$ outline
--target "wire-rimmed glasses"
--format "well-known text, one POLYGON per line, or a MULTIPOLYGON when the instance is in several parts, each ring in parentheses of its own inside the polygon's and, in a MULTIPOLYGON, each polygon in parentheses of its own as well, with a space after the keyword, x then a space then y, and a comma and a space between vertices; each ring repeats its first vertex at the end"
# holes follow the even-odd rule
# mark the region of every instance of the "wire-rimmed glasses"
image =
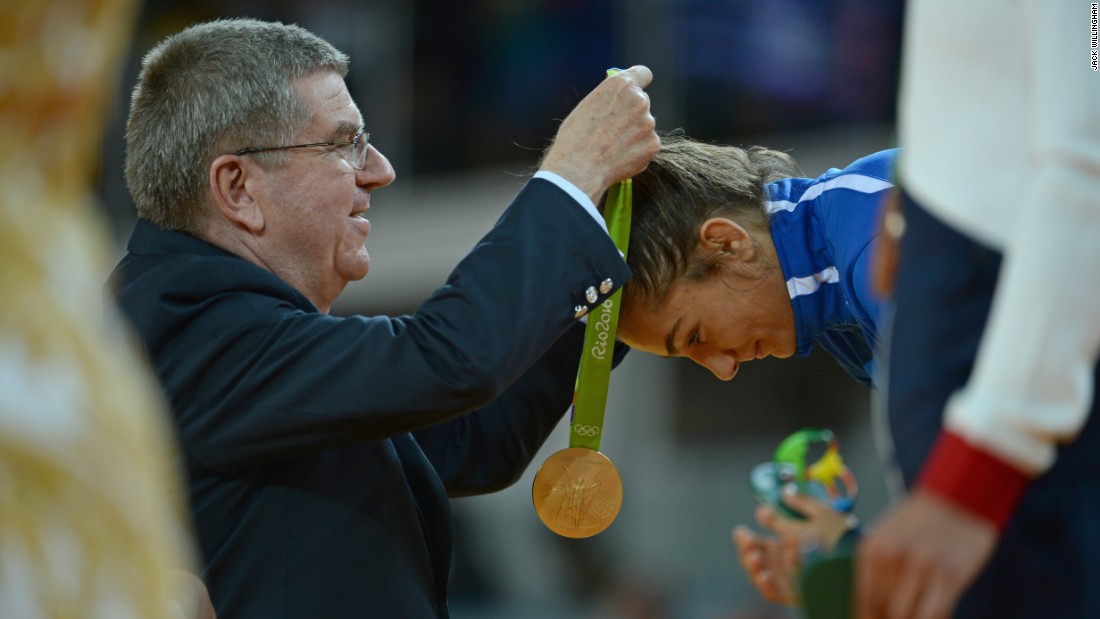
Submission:
POLYGON ((369 151, 370 133, 360 128, 350 140, 336 141, 268 147, 247 147, 237 150, 234 154, 238 156, 263 152, 312 147, 329 147, 348 146, 352 147, 343 154, 344 159, 354 168, 360 170, 364 169, 369 151))

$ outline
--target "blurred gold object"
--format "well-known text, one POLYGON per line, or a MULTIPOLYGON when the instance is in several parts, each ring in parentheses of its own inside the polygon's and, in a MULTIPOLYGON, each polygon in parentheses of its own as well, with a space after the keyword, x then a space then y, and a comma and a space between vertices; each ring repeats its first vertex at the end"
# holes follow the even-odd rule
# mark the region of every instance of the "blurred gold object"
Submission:
POLYGON ((194 565, 167 412, 148 370, 139 362, 134 345, 112 307, 104 307, 102 286, 111 267, 107 228, 94 207, 93 184, 108 107, 136 17, 137 3, 127 0, 60 1, 0 2, 0 288, 4 297, 0 307, 0 617, 89 617, 178 618, 188 602, 180 597, 177 569, 193 571, 194 565))
POLYGON ((592 449, 581 447, 573 447, 556 452, 545 461, 536 474, 532 489, 532 496, 536 511, 540 519, 551 531, 568 538, 586 538, 602 532, 614 521, 620 511, 623 495, 621 479, 613 463, 603 454, 592 449))

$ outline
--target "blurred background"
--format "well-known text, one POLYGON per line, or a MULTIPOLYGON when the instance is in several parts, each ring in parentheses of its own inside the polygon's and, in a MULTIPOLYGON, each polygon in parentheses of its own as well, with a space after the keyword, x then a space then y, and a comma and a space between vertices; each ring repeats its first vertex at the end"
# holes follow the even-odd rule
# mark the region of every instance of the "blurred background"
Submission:
MULTIPOLYGON (((412 313, 496 219, 531 172, 558 124, 609 68, 646 64, 656 76, 648 91, 660 132, 680 128, 694 138, 741 145, 758 144, 789 151, 811 177, 892 144, 903 0, 345 0, 318 2, 282 0, 157 0, 144 3, 106 130, 98 195, 121 255, 135 216, 123 179, 123 133, 128 99, 142 55, 163 37, 195 22, 218 17, 246 16, 297 23, 326 38, 353 58, 348 82, 376 146, 394 163, 398 180, 372 198, 371 275, 347 288, 335 313, 412 313)), ((569 442, 564 421, 517 485, 495 495, 454 500, 457 539, 451 594, 454 619, 554 618, 631 619, 753 619, 793 617, 795 613, 763 602, 746 581, 729 538, 733 525, 752 522, 754 503, 746 478, 753 465, 768 460, 783 437, 807 425, 831 428, 839 437, 844 457, 861 482, 856 514, 869 520, 887 504, 886 473, 873 441, 871 394, 846 375, 827 354, 815 352, 805 359, 763 360, 744 366, 735 380, 724 384, 691 362, 632 353, 613 374, 601 450, 614 461, 624 483, 624 505, 615 523, 602 534, 582 541, 559 538, 541 525, 530 500, 531 482, 539 464, 569 442)))

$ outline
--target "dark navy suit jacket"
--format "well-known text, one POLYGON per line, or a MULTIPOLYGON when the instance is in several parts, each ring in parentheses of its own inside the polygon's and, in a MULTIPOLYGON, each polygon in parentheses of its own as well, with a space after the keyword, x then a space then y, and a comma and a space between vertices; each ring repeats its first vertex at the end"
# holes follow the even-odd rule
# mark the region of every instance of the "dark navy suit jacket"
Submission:
POLYGON ((611 291, 599 292, 600 283, 609 278, 617 290, 630 274, 607 234, 566 193, 545 180, 530 180, 492 229, 415 314, 398 317, 328 316, 274 274, 185 233, 163 231, 139 220, 111 283, 122 309, 132 321, 167 396, 179 434, 189 481, 189 495, 207 583, 219 615, 227 619, 283 619, 361 617, 444 617, 453 532, 447 497, 495 491, 516 481, 570 404, 584 331, 575 315, 577 306, 596 307, 611 291), (598 289, 595 303, 585 297, 591 287, 598 289))

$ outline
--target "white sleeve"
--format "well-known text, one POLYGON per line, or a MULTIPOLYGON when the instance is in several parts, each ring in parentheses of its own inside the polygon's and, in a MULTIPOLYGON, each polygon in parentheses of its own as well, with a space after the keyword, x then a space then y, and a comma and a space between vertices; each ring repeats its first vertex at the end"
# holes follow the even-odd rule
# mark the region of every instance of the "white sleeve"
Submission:
MULTIPOLYGON (((1034 101, 1033 114, 1018 129, 1032 133, 1032 176, 1004 248, 1004 259, 989 321, 969 384, 949 401, 945 426, 973 443, 1030 473, 1040 473, 1054 462, 1056 444, 1073 438, 1085 422, 1094 394, 1093 374, 1100 349, 1100 76, 1089 67, 1089 13, 1087 4, 1037 1, 1030 5, 1029 23, 1036 40, 1020 43, 1031 47, 1032 65, 1025 85, 1034 101)), ((997 226, 996 213, 990 212, 986 225, 997 226)))
POLYGON ((604 231, 607 232, 607 228, 606 223, 603 217, 599 212, 589 196, 580 190, 573 184, 554 172, 540 170, 534 174, 534 178, 538 178, 546 180, 553 183, 566 192, 595 219, 604 231))

